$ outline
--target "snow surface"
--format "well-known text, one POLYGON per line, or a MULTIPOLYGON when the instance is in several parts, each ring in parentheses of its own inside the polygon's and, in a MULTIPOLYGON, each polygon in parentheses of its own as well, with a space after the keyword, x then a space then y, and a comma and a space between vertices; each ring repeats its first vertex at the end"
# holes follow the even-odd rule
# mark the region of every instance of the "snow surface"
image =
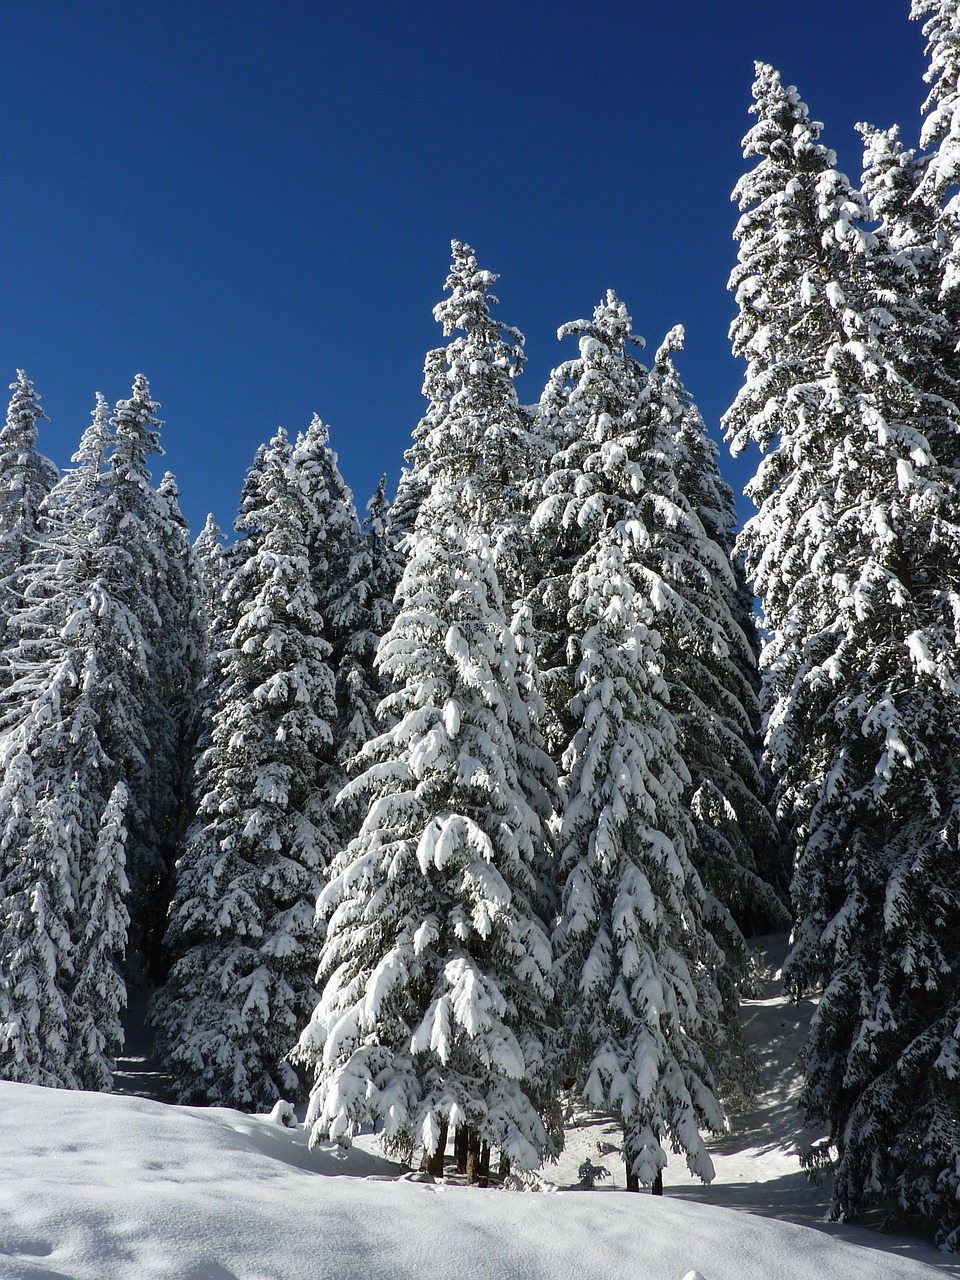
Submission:
POLYGON ((718 1174, 710 1188, 690 1183, 680 1160, 667 1169, 665 1197, 626 1194, 614 1129, 574 1114, 565 1155, 544 1174, 558 1189, 556 1194, 532 1194, 411 1181, 366 1137, 344 1157, 328 1146, 309 1151, 303 1128, 285 1128, 283 1107, 272 1116, 248 1116, 231 1110, 176 1107, 139 1097, 71 1092, 0 1082, 0 1277, 149 1280, 416 1280, 683 1280, 695 1271, 702 1280, 911 1280, 960 1273, 960 1264, 920 1242, 822 1222, 825 1191, 807 1184, 796 1163, 795 1056, 810 1009, 785 1003, 769 978, 761 998, 747 1003, 748 1035, 764 1048, 764 1084, 755 1109, 735 1119, 734 1131, 710 1146, 718 1174), (611 1171, 594 1192, 571 1190, 586 1157, 611 1171))

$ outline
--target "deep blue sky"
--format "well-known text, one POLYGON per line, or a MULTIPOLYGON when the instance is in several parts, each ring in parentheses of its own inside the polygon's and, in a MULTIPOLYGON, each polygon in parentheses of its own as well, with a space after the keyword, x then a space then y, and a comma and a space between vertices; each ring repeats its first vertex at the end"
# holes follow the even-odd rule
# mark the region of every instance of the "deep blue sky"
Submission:
MULTIPOLYGON (((754 58, 771 62, 800 90, 852 178, 861 170, 855 121, 900 125, 915 143, 923 97, 924 41, 903 0, 810 0, 800 7, 773 0, 582 4, 489 0, 485 4, 252 0, 30 2, 5 5, 0 24, 2 110, 7 142, 0 236, 6 250, 0 328, 3 382, 25 367, 49 415, 40 444, 61 465, 68 461, 99 389, 114 403, 143 371, 162 406, 166 466, 177 474, 194 534, 210 508, 228 529, 252 452, 281 424, 295 435, 317 411, 327 424, 360 508, 385 469, 393 486, 420 412, 423 353, 442 341, 430 311, 442 293, 452 236, 472 244, 482 265, 498 273, 499 316, 527 334, 528 363, 517 387, 524 401, 535 402, 550 367, 571 353, 555 341, 558 324, 588 314, 609 286, 618 290, 651 346, 677 321, 688 330, 682 374, 712 427, 735 394, 742 375, 725 336, 734 308, 724 286, 735 256, 730 190, 740 174, 754 58)), ((725 452, 725 474, 739 490, 754 464, 732 466, 725 452)))

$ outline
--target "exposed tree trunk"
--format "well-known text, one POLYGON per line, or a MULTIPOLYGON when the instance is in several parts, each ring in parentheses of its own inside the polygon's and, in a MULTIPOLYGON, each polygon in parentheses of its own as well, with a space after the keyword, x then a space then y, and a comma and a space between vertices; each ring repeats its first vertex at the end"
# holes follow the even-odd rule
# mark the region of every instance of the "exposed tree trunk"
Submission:
POLYGON ((440 1130, 436 1150, 431 1153, 424 1149, 420 1168, 422 1172, 427 1172, 436 1177, 442 1177, 444 1172, 444 1161, 448 1132, 448 1123, 445 1119, 440 1124, 440 1130))
POLYGON ((468 1131, 466 1164, 465 1171, 468 1185, 475 1185, 479 1182, 481 1151, 481 1143, 479 1134, 471 1127, 468 1131))
POLYGON ((629 1192, 635 1192, 639 1193, 640 1189, 640 1185, 638 1176, 631 1172, 629 1164, 625 1162, 626 1170, 626 1190, 629 1192))
POLYGON ((658 1170, 658 1171, 651 1187, 651 1194, 661 1196, 663 1195, 663 1172, 662 1169, 658 1170))
POLYGON ((480 1148, 478 1185, 482 1187, 489 1187, 489 1182, 491 1152, 489 1143, 482 1142, 480 1148))
POLYGON ((506 1154, 501 1152, 498 1171, 500 1179, 506 1179, 510 1173, 510 1161, 506 1154))
POLYGON ((467 1174, 467 1163, 470 1140, 470 1129, 464 1125, 459 1125, 456 1130, 454 1142, 454 1150, 457 1172, 462 1175, 467 1174))

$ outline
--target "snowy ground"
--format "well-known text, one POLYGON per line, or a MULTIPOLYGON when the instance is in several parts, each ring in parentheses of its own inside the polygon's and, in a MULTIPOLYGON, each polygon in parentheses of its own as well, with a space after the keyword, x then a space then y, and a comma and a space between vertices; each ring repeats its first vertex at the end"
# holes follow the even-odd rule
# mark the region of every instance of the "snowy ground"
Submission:
MULTIPOLYGON (((782 1002, 771 978, 760 999, 747 1004, 748 1034, 765 1047, 763 1088, 755 1110, 736 1118, 734 1131, 713 1145, 718 1177, 709 1188, 690 1183, 682 1164, 668 1168, 664 1198, 626 1194, 613 1130, 576 1116, 562 1160, 546 1172, 557 1193, 529 1194, 412 1182, 380 1154, 374 1139, 364 1140, 343 1160, 331 1150, 308 1151, 303 1130, 222 1109, 177 1108, 137 1097, 71 1093, 0 1083, 0 1277, 148 1280, 476 1280, 683 1280, 695 1269, 704 1280, 914 1280, 960 1274, 960 1266, 923 1243, 822 1222, 825 1193, 807 1183, 796 1163, 795 1057, 808 1011, 782 1002), (570 1190, 586 1156, 612 1173, 595 1192, 570 1190)), ((122 1087, 151 1088, 157 1085, 136 1063, 126 1063, 122 1087)))

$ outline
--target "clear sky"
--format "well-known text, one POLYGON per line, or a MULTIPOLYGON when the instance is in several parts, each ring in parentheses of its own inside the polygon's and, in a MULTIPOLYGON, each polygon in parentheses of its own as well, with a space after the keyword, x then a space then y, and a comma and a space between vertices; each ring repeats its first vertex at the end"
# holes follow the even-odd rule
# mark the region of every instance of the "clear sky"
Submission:
MULTIPOLYGON (((741 151, 755 58, 770 62, 800 91, 852 179, 861 171, 855 121, 900 125, 915 144, 923 98, 924 40, 904 0, 808 0, 802 7, 779 0, 669 0, 598 4, 488 0, 484 4, 303 0, 31 0, 2 5, 0 91, 7 144, 0 236, 6 249, 0 329, 5 384, 21 366, 33 380, 52 422, 43 425, 40 446, 62 466, 75 447, 98 390, 114 403, 142 371, 162 407, 165 466, 176 472, 194 534, 211 508, 226 529, 233 521, 242 478, 257 445, 282 424, 293 435, 320 413, 361 509, 383 470, 394 487, 411 430, 420 416, 423 353, 443 340, 430 312, 442 294, 452 237, 471 243, 482 266, 499 273, 500 318, 526 333, 528 360, 517 391, 534 403, 550 368, 575 349, 556 343, 558 325, 589 313, 608 287, 616 288, 651 347, 678 321, 688 330, 682 375, 713 429, 743 377, 726 340, 734 305, 724 286, 735 257, 730 191, 744 167, 741 151)), ((738 490, 755 462, 733 466, 724 450, 724 473, 738 490)))

